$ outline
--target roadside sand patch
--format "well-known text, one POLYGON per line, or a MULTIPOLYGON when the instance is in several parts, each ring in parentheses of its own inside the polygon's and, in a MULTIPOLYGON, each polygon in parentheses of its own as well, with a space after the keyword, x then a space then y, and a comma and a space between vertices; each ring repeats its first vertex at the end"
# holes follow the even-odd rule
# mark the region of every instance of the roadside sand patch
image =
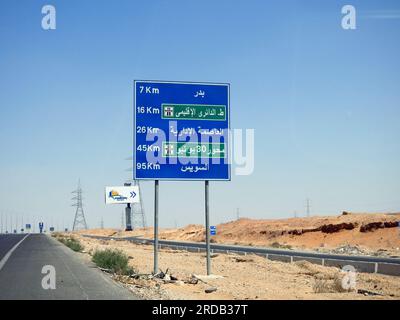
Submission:
MULTIPOLYGON (((357 289, 368 291, 381 294, 378 296, 366 295, 355 292, 337 292, 330 290, 326 292, 315 292, 315 282, 323 280, 333 284, 335 277, 339 270, 333 267, 324 267, 303 261, 299 261, 291 264, 273 261, 254 255, 248 255, 243 262, 243 256, 220 254, 214 257, 212 261, 212 269, 214 274, 223 276, 222 278, 206 280, 206 284, 200 280, 197 284, 182 283, 182 281, 190 279, 193 274, 205 274, 206 264, 204 253, 190 253, 185 251, 161 249, 159 257, 159 266, 164 272, 169 268, 169 273, 178 279, 180 283, 165 283, 161 280, 151 280, 139 279, 130 282, 130 288, 147 299, 203 299, 207 300, 218 299, 354 299, 400 299, 400 277, 393 277, 376 274, 357 274, 357 289), (217 291, 210 293, 205 293, 206 288, 216 287, 217 291)), ((76 235, 85 247, 85 252, 90 253, 97 249, 118 248, 131 257, 129 263, 142 274, 151 274, 153 266, 153 246, 135 244, 125 241, 101 241, 76 235)))

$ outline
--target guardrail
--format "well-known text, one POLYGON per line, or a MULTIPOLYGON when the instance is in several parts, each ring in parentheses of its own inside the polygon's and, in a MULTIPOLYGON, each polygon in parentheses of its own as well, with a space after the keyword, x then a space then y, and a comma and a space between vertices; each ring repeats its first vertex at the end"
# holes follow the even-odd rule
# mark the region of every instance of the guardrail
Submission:
MULTIPOLYGON (((400 276, 400 259, 396 258, 389 258, 369 256, 358 256, 342 255, 301 251, 288 250, 269 248, 252 247, 216 244, 211 244, 211 253, 221 253, 228 254, 232 253, 241 255, 254 254, 273 261, 278 261, 291 263, 297 261, 304 260, 308 262, 325 266, 331 266, 341 268, 346 265, 351 265, 359 272, 372 273, 376 273, 395 276, 400 276)), ((184 242, 165 240, 159 240, 159 248, 162 249, 168 248, 178 250, 184 250, 190 252, 205 252, 206 248, 205 243, 188 242, 184 242)), ((146 239, 135 237, 118 238, 101 236, 83 235, 83 236, 91 238, 104 240, 127 241, 141 244, 150 245, 155 242, 151 239, 146 239)))

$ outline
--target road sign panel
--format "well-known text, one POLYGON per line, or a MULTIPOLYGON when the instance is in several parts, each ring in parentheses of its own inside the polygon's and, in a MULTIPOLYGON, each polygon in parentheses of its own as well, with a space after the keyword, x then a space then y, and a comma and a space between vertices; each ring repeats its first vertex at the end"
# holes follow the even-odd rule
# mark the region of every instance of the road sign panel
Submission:
POLYGON ((214 235, 212 236, 216 235, 216 226, 210 226, 210 235, 214 235))
POLYGON ((229 84, 199 83, 156 81, 138 81, 134 82, 134 164, 134 179, 161 180, 230 180, 229 137, 230 120, 229 84))

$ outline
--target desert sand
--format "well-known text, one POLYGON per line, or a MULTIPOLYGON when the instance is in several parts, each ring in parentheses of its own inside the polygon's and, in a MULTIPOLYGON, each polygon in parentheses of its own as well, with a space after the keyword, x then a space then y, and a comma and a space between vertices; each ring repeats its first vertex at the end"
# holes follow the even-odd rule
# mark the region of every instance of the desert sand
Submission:
MULTIPOLYGON (((205 275, 206 261, 204 253, 191 253, 176 250, 162 249, 159 255, 159 266, 161 270, 177 278, 175 283, 166 283, 160 279, 147 279, 146 277, 137 279, 113 275, 114 279, 123 283, 136 294, 145 299, 270 299, 394 299, 400 299, 400 277, 360 273, 356 274, 356 288, 349 292, 342 292, 337 280, 344 276, 338 268, 314 265, 304 261, 299 261, 292 264, 272 261, 253 255, 242 256, 223 254, 213 255, 212 262, 213 273, 221 278, 202 281, 191 285, 188 280, 194 275, 205 275), (206 288, 215 287, 217 291, 210 293, 205 293, 206 288)), ((73 235, 79 239, 84 246, 84 254, 88 260, 95 251, 110 248, 121 250, 130 257, 129 263, 140 274, 151 274, 153 266, 153 246, 133 244, 127 241, 97 240, 79 235, 73 235)))
MULTIPOLYGON (((268 260, 255 255, 239 256, 224 254, 214 254, 212 260, 213 273, 222 277, 195 284, 190 283, 193 274, 206 274, 206 261, 204 253, 192 253, 168 249, 161 249, 159 257, 160 269, 179 279, 172 284, 159 279, 145 277, 137 279, 113 275, 114 279, 122 282, 137 294, 146 299, 369 299, 400 299, 400 277, 396 277, 374 274, 357 273, 356 288, 348 292, 338 285, 345 274, 337 268, 310 264, 305 261, 286 263, 268 260), (216 287, 216 292, 204 293, 209 287, 216 287)), ((339 252, 346 254, 375 254, 398 257, 400 244, 400 214, 366 214, 345 213, 335 216, 267 220, 241 219, 217 225, 217 235, 212 237, 212 242, 219 243, 296 249, 326 251, 330 252, 347 247, 351 247, 351 252, 343 251, 339 252)), ((153 238, 153 228, 145 228, 129 232, 113 229, 98 229, 75 232, 72 236, 77 237, 85 247, 84 251, 89 260, 95 250, 110 248, 121 250, 130 257, 129 263, 141 274, 150 275, 153 267, 153 246, 136 244, 127 241, 101 240, 86 237, 83 235, 98 235, 122 238, 129 236, 153 238)), ((177 229, 160 229, 160 238, 165 239, 196 242, 205 240, 205 228, 200 225, 190 225, 177 229)))
MULTIPOLYGON (((367 254, 378 251, 389 256, 400 256, 400 229, 398 225, 400 220, 400 214, 373 214, 347 213, 336 216, 331 216, 269 220, 258 220, 245 218, 217 225, 217 235, 212 237, 212 242, 216 243, 271 247, 284 247, 296 249, 326 251, 343 246, 357 246, 367 254)), ((201 225, 190 225, 177 229, 159 229, 159 239, 199 242, 205 241, 205 228, 201 225)), ((131 232, 127 232, 113 229, 97 229, 81 231, 82 234, 100 235, 118 237, 135 236, 153 239, 153 227, 144 229, 140 228, 131 232)))

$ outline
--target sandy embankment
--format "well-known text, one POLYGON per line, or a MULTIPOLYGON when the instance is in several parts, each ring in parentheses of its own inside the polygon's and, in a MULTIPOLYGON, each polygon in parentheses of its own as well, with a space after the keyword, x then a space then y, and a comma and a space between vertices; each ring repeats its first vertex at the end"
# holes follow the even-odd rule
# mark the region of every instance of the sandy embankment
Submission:
MULTIPOLYGON (((206 283, 191 284, 180 281, 176 283, 165 283, 161 280, 134 279, 124 280, 133 291, 147 299, 400 299, 400 277, 393 277, 375 274, 357 273, 357 288, 378 294, 379 295, 367 295, 354 292, 339 292, 334 279, 343 276, 338 269, 331 267, 324 267, 301 261, 291 264, 272 261, 254 255, 240 256, 220 254, 212 257, 212 269, 214 274, 223 276, 219 279, 207 280, 206 283), (218 291, 211 293, 205 293, 205 288, 216 287, 218 291), (317 293, 317 286, 322 291, 317 293)), ((130 263, 139 273, 150 274, 153 267, 153 246, 135 244, 125 241, 96 240, 77 235, 73 235, 83 243, 88 260, 94 251, 109 248, 117 248, 126 253, 130 258, 130 263)), ((185 281, 191 278, 192 274, 205 274, 206 266, 205 253, 189 253, 184 251, 168 250, 162 249, 159 256, 159 266, 164 272, 168 268, 170 273, 179 279, 185 281)))
MULTIPOLYGON (((368 251, 386 250, 389 255, 400 255, 400 228, 395 226, 400 220, 400 214, 348 214, 346 215, 319 217, 266 220, 241 219, 217 225, 217 235, 212 237, 212 241, 216 243, 258 246, 289 246, 294 248, 318 250, 322 248, 331 249, 346 245, 357 246, 368 251)), ((159 233, 160 239, 201 242, 205 240, 205 228, 201 225, 190 225, 177 229, 160 229, 159 233)), ((100 229, 81 231, 82 234, 104 235, 117 237, 136 236, 147 238, 153 238, 153 227, 144 229, 138 229, 131 232, 109 229, 100 229)))

